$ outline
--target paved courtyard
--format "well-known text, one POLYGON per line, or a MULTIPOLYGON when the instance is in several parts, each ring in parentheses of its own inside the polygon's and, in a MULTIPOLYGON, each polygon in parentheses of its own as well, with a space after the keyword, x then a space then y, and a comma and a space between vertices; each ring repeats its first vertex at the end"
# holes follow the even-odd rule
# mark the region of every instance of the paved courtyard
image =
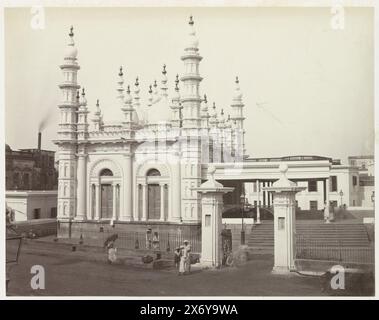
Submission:
POLYGON ((8 295, 35 296, 62 296, 66 295, 81 296, 208 296, 315 296, 324 295, 320 278, 299 276, 295 275, 290 277, 282 276, 274 276, 270 273, 273 261, 271 257, 262 257, 249 261, 245 266, 237 268, 227 268, 217 271, 204 270, 195 272, 185 276, 178 276, 174 270, 149 270, 123 265, 109 265, 104 262, 94 261, 76 252, 61 252, 59 247, 54 253, 44 250, 43 243, 35 243, 23 247, 19 262, 11 271, 11 279, 8 295), (32 266, 37 264, 44 266, 46 275, 45 290, 32 290, 30 283, 32 275, 30 271, 32 266))

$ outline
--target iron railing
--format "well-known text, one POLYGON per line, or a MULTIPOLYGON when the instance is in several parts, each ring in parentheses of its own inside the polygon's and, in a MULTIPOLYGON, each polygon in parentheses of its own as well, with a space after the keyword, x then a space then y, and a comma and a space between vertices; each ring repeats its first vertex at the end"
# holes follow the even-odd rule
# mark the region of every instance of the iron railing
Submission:
POLYGON ((339 240, 333 240, 323 241, 312 239, 303 235, 296 235, 296 258, 300 259, 323 260, 336 261, 348 263, 353 263, 374 264, 374 246, 353 246, 345 241, 339 240))
POLYGON ((201 233, 198 231, 190 231, 181 233, 163 232, 159 232, 158 237, 158 241, 154 241, 154 237, 151 233, 148 237, 145 232, 128 232, 104 228, 102 231, 98 230, 84 230, 81 232, 74 232, 70 239, 70 242, 76 242, 86 245, 103 247, 106 239, 114 234, 117 234, 116 246, 120 249, 140 249, 172 252, 179 246, 183 245, 184 240, 188 240, 191 247, 191 252, 196 253, 201 253, 201 233))

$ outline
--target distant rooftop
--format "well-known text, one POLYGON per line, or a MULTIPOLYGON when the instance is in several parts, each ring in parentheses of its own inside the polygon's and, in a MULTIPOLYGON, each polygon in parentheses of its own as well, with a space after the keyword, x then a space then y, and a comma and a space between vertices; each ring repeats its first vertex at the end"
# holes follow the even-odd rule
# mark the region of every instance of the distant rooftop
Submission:
POLYGON ((326 160, 336 165, 340 164, 342 162, 338 159, 334 159, 327 157, 311 155, 297 155, 293 156, 276 157, 266 158, 250 158, 246 159, 246 161, 251 162, 273 162, 292 161, 315 161, 326 160))

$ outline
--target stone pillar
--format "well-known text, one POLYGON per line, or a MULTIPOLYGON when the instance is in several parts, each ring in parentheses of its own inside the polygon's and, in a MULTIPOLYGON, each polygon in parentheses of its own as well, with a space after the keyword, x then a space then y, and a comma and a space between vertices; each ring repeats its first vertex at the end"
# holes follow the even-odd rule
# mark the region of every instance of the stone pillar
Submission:
POLYGON ((160 221, 165 221, 165 208, 164 197, 165 195, 164 184, 160 184, 160 199, 161 197, 160 206, 160 221))
POLYGON ((101 208, 100 207, 101 203, 100 198, 100 185, 98 182, 96 185, 96 190, 95 195, 96 193, 95 206, 95 220, 99 220, 100 218, 100 212, 101 208))
POLYGON ((328 177, 324 182, 325 184, 325 195, 324 212, 324 219, 326 223, 330 223, 330 210, 329 193, 329 183, 330 181, 328 177))
POLYGON ((143 207, 142 210, 142 221, 146 221, 147 219, 147 185, 145 184, 143 184, 142 187, 143 188, 142 195, 143 199, 142 200, 143 207))
POLYGON ((259 180, 256 181, 257 187, 257 213, 256 224, 260 224, 261 223, 260 218, 260 184, 259 180))
POLYGON ((77 180, 77 204, 75 220, 85 220, 86 218, 86 198, 87 200, 86 193, 86 154, 78 154, 77 180))
POLYGON ((116 221, 117 220, 116 209, 116 199, 117 201, 116 192, 116 184, 112 184, 112 190, 113 188, 112 197, 113 195, 112 204, 113 202, 112 211, 112 221, 116 221))
MULTIPOLYGON (((125 155, 125 176, 124 183, 123 185, 125 189, 124 193, 125 197, 123 202, 124 204, 122 212, 120 212, 121 217, 122 215, 122 220, 124 220, 128 221, 133 220, 133 201, 132 192, 133 188, 132 183, 133 185, 132 168, 132 160, 131 155, 127 154, 129 155, 125 155)), ((138 193, 138 188, 137 191, 138 193)))
POLYGON ((214 175, 216 168, 212 165, 207 169, 210 176, 208 180, 199 187, 193 189, 200 193, 201 193, 202 217, 202 245, 200 262, 204 267, 217 268, 221 266, 222 262, 222 241, 221 237, 222 225, 223 194, 234 190, 234 188, 229 187, 225 187, 214 179, 214 175))
POLYGON ((273 201, 274 211, 274 262, 273 273, 285 274, 295 270, 295 255, 296 251, 295 244, 296 218, 295 219, 296 203, 295 196, 297 192, 305 189, 305 187, 298 187, 295 182, 288 180, 286 173, 289 170, 287 164, 282 163, 279 167, 282 176, 270 187, 263 188, 268 191, 272 191, 274 197, 273 201))
POLYGON ((181 187, 180 166, 180 161, 178 158, 177 163, 173 163, 172 170, 173 177, 172 180, 173 182, 171 190, 172 204, 171 208, 170 209, 171 213, 170 220, 176 221, 180 221, 181 215, 181 187))

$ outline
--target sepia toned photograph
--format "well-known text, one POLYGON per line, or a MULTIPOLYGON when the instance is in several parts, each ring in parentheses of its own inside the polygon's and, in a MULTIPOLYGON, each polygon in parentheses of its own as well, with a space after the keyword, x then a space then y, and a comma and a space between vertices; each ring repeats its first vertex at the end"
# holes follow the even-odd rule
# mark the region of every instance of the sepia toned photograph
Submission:
MULTIPOLYGON (((349 6, 337 0, 326 6, 205 6, 88 6, 11 6, 3 8, 4 96, 4 194, 6 242, 4 279, 7 297, 243 297, 251 299, 262 297, 375 297, 375 172, 374 69, 375 29, 374 8, 369 6, 349 6)), ((145 314, 159 314, 158 310, 146 308, 145 314)), ((233 314, 233 307, 224 306, 223 312, 233 314)))

